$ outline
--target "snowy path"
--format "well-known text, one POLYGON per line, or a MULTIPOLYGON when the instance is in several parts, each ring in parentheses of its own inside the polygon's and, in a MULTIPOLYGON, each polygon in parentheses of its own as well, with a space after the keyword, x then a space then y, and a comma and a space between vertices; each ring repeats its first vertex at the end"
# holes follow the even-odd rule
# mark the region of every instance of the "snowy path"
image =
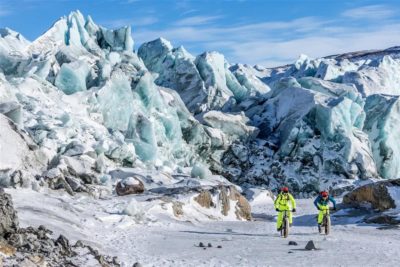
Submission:
POLYGON ((358 218, 333 218, 333 230, 331 235, 327 237, 316 233, 314 208, 311 200, 298 200, 298 209, 289 238, 283 240, 275 230, 275 213, 271 204, 253 207, 256 221, 250 222, 181 222, 173 220, 161 213, 157 217, 153 217, 140 224, 136 223, 132 218, 117 212, 128 200, 123 198, 114 198, 107 200, 96 200, 82 196, 72 197, 60 193, 42 194, 32 190, 6 190, 13 195, 14 203, 18 211, 22 226, 43 224, 55 232, 55 236, 62 233, 72 240, 83 240, 94 245, 107 254, 116 255, 129 266, 138 260, 145 266, 323 266, 397 266, 398 252, 400 248, 400 231, 395 229, 378 230, 377 226, 354 223, 358 218), (302 250, 308 240, 314 240, 320 251, 306 251, 302 250), (211 243, 214 247, 204 249, 196 246, 200 243, 211 243), (298 242, 299 246, 288 246, 289 240, 298 242), (219 244, 223 248, 216 248, 219 244))

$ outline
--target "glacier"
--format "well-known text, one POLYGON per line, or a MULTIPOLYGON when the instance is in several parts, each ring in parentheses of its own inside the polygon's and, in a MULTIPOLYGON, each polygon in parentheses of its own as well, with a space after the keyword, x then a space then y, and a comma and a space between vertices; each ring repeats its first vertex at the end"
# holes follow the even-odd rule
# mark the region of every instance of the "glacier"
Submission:
POLYGON ((64 184, 77 176, 84 184, 110 182, 110 170, 121 167, 151 169, 206 179, 214 175, 220 175, 244 187, 265 186, 274 191, 283 184, 289 184, 296 194, 313 194, 323 189, 343 188, 363 180, 385 178, 398 178, 400 169, 399 148, 396 141, 399 87, 398 73, 400 64, 399 49, 393 48, 384 50, 357 52, 314 59, 302 55, 293 64, 272 68, 242 64, 230 64, 221 53, 211 51, 194 56, 181 46, 175 48, 167 39, 161 38, 142 44, 135 53, 130 26, 112 30, 97 25, 90 16, 85 18, 78 10, 54 22, 53 26, 37 39, 31 42, 18 33, 6 28, 0 31, 0 113, 15 126, 32 149, 27 152, 27 164, 0 171, 11 183, 11 174, 20 169, 37 174, 36 182, 54 179, 64 184))

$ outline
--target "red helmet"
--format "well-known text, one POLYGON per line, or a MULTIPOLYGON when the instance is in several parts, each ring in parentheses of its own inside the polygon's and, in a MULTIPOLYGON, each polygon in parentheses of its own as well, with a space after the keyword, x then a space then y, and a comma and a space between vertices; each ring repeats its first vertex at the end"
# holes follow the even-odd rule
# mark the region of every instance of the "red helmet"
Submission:
POLYGON ((285 193, 289 192, 289 191, 288 187, 282 187, 281 190, 281 192, 285 192, 285 193))
POLYGON ((322 197, 328 197, 328 192, 324 191, 322 191, 321 194, 322 197))

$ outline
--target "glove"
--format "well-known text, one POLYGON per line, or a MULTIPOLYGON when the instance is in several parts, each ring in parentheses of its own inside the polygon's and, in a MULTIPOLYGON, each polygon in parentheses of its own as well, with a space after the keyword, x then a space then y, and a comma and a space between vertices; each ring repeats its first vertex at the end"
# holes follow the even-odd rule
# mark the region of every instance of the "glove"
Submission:
POLYGON ((292 208, 292 212, 296 212, 296 211, 295 207, 293 210, 292 208))
POLYGON ((275 209, 278 213, 280 210, 276 208, 277 209, 275 209))

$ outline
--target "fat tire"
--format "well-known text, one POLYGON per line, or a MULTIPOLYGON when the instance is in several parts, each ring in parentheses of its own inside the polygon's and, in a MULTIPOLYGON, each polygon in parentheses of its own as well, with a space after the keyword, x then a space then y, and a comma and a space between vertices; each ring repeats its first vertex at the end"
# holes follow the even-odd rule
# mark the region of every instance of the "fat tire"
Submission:
POLYGON ((331 223, 330 216, 328 215, 326 215, 325 220, 325 234, 328 235, 329 235, 330 231, 331 223))
POLYGON ((283 236, 285 238, 287 238, 289 233, 289 220, 287 217, 284 219, 283 236))

